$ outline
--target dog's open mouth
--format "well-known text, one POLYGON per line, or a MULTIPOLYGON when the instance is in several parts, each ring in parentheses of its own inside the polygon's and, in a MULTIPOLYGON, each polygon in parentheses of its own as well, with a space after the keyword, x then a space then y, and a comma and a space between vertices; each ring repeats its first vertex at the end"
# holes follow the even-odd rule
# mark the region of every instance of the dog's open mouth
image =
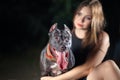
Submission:
POLYGON ((68 61, 69 52, 67 51, 65 51, 61 52, 56 50, 55 48, 50 48, 50 46, 48 46, 47 51, 48 49, 47 54, 48 57, 51 56, 51 60, 55 60, 57 63, 60 69, 65 70, 63 69, 67 69, 68 61), (51 49, 51 51, 49 50, 51 49))

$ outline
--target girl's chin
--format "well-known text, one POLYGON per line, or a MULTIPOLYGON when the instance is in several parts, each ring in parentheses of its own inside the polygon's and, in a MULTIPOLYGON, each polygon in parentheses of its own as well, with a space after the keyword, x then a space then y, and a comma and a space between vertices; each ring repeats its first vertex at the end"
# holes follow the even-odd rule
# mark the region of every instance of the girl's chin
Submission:
POLYGON ((83 30, 88 30, 88 28, 79 27, 81 28, 77 27, 76 29, 83 30))

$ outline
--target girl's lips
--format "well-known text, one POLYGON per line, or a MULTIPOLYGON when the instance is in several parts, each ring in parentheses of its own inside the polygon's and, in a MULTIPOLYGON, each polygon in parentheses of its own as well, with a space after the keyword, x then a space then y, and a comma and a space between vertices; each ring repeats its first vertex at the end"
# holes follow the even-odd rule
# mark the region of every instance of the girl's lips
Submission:
POLYGON ((83 25, 81 24, 76 24, 80 27, 83 27, 83 25))

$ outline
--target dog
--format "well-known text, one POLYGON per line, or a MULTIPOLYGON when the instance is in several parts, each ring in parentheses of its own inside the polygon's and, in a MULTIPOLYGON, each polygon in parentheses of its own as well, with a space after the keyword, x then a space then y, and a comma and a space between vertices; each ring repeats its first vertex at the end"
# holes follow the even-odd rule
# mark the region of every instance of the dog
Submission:
POLYGON ((64 25, 59 27, 63 27, 64 26, 64 29, 60 29, 58 28, 58 24, 56 23, 52 25, 50 29, 48 34, 49 36, 49 41, 45 48, 41 51, 40 60, 40 70, 41 76, 56 76, 66 72, 67 71, 73 67, 75 63, 75 59, 73 54, 70 48, 71 48, 72 42, 72 37, 70 29, 64 24, 64 25))

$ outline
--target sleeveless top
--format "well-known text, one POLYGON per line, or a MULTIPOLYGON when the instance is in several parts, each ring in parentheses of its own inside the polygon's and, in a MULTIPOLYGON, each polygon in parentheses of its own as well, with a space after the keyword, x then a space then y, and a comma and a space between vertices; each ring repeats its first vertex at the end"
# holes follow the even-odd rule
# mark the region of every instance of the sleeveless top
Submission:
MULTIPOLYGON (((75 66, 74 67, 84 64, 88 55, 90 51, 90 46, 87 47, 83 49, 82 46, 81 41, 82 43, 82 39, 79 39, 73 32, 72 37, 72 44, 71 49, 73 52, 75 59, 75 66)), ((81 80, 86 80, 86 77, 82 77, 84 78, 78 79, 81 80)))
POLYGON ((82 39, 80 39, 77 37, 76 36, 73 32, 72 37, 72 44, 71 49, 73 52, 75 59, 75 66, 73 67, 80 65, 82 65, 85 61, 90 51, 90 47, 87 47, 83 49, 82 46, 81 41, 82 43, 82 39))

